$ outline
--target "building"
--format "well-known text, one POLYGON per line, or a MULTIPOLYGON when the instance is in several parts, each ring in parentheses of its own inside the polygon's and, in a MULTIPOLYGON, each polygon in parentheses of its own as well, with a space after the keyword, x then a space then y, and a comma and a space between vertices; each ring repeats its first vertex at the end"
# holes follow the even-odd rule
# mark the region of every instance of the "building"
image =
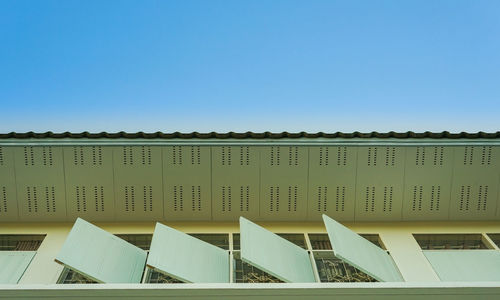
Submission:
POLYGON ((182 298, 295 299, 315 298, 342 299, 500 299, 500 133, 350 133, 318 134, 262 133, 191 134, 141 133, 56 134, 50 133, 12 133, 0 135, 0 299, 34 299, 51 298, 82 299, 87 297, 132 299, 162 297, 182 298))

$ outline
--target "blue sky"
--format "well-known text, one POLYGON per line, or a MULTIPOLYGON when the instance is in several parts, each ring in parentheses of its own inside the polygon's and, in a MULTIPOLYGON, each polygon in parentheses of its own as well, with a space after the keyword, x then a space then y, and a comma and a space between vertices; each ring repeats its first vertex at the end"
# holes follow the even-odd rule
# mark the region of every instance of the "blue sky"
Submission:
POLYGON ((442 131, 498 131, 500 127, 500 1, 421 1, 113 1, 3 1, 0 5, 0 132, 49 131, 166 131, 292 131, 442 131))

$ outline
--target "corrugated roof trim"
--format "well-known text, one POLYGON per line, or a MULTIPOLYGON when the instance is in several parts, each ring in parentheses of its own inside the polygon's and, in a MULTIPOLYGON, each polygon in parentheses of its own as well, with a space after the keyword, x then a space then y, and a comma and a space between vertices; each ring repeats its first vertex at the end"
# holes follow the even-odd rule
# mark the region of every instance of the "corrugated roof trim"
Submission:
POLYGON ((142 132, 132 133, 121 132, 113 133, 104 132, 96 133, 91 133, 87 132, 77 133, 66 132, 60 133, 47 132, 41 133, 30 132, 20 133, 13 132, 0 134, 0 139, 26 139, 33 138, 37 139, 52 138, 58 139, 69 138, 81 138, 98 139, 102 138, 111 139, 135 139, 139 138, 146 139, 190 139, 194 138, 201 139, 280 139, 287 138, 291 139, 300 138, 392 138, 404 139, 413 138, 419 139, 421 138, 442 139, 474 139, 478 138, 489 139, 495 139, 500 138, 500 131, 492 133, 481 132, 473 133, 462 132, 458 133, 451 133, 447 131, 439 132, 435 133, 431 132, 416 133, 411 131, 398 133, 392 131, 385 133, 374 132, 366 133, 357 132, 347 133, 340 132, 330 133, 319 132, 317 133, 308 133, 304 132, 294 133, 285 132, 277 133, 268 132, 258 133, 251 132, 239 133, 234 132, 220 133, 215 132, 203 133, 196 132, 186 133, 177 132, 169 133, 158 132, 152 133, 146 133, 142 132))

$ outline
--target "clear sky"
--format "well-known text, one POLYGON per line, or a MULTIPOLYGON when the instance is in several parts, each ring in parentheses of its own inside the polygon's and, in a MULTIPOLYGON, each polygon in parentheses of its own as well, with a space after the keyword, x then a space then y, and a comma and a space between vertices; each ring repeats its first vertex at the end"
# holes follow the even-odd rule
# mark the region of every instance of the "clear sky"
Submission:
POLYGON ((413 1, 275 1, 100 1, 41 1, 1 0, 0 8, 0 132, 49 131, 147 131, 201 131, 306 131, 310 132, 361 131, 500 131, 500 1, 423 0, 413 1))

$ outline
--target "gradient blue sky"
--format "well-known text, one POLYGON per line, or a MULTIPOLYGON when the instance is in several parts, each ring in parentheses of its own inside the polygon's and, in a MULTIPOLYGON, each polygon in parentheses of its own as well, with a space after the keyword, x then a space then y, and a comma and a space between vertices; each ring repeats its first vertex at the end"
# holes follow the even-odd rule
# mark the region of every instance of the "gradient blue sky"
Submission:
POLYGON ((0 132, 19 131, 167 131, 324 131, 328 132, 341 131, 500 131, 500 1, 430 1, 187 1, 2 1, 0 6, 0 132))

